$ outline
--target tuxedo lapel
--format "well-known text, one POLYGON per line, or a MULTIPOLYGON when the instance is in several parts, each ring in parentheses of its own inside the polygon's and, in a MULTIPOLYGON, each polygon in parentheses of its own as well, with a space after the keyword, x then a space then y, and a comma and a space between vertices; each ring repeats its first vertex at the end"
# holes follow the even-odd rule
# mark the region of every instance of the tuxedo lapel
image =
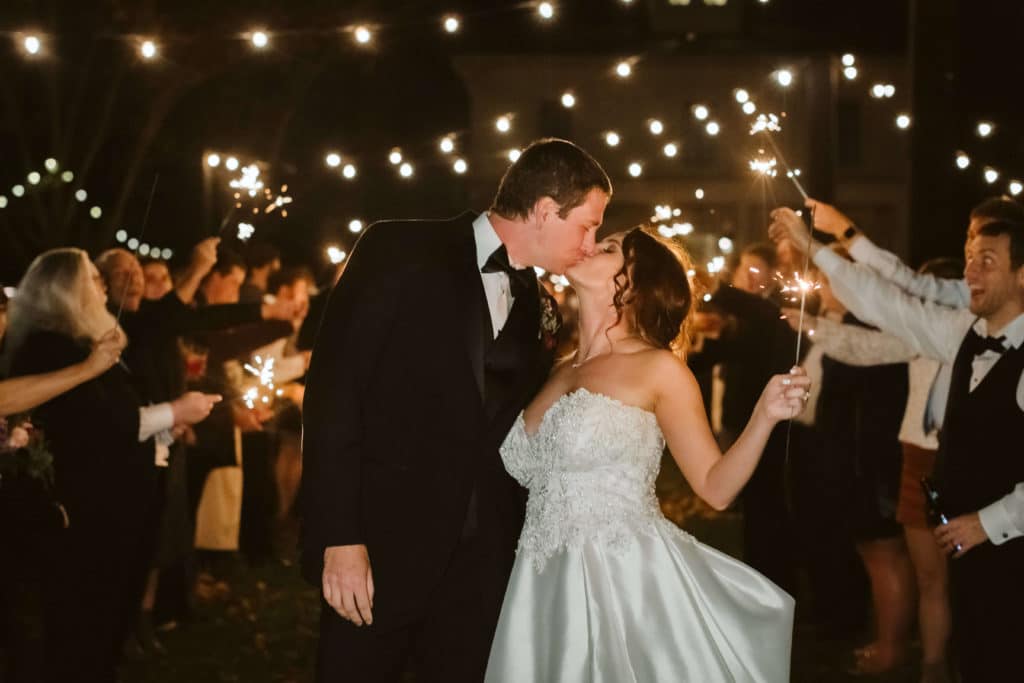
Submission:
POLYGON ((458 256, 455 265, 455 279, 457 311, 462 312, 463 327, 462 331, 471 368, 481 399, 484 399, 484 355, 487 341, 491 338, 492 332, 490 317, 482 281, 477 263, 476 248, 472 225, 473 214, 466 214, 466 220, 459 223, 458 256))

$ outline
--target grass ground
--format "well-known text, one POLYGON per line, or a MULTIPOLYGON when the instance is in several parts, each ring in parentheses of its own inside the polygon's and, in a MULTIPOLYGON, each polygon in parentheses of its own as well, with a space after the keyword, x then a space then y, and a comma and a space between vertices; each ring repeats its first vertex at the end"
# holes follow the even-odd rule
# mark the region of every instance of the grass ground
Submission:
MULTIPOLYGON (((236 567, 220 579, 201 582, 193 621, 160 636, 167 653, 128 660, 123 671, 123 683, 296 683, 310 681, 316 640, 318 601, 317 592, 302 581, 295 567, 276 560, 259 567, 236 567)), ((740 515, 736 512, 715 513, 693 496, 673 463, 667 462, 658 483, 658 493, 665 515, 708 544, 733 555, 740 555, 740 515)), ((792 681, 799 683, 840 683, 869 680, 879 683, 917 682, 917 670, 912 664, 887 676, 870 679, 858 678, 845 673, 851 649, 860 642, 825 640, 800 621, 798 608, 798 622, 794 637, 792 681)))

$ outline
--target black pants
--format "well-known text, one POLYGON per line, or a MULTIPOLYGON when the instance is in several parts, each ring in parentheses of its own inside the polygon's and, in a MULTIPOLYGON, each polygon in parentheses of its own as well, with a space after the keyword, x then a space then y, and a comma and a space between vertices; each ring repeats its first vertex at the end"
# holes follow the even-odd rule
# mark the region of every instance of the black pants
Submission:
POLYGON ((1020 650, 1024 642, 1024 624, 1020 621, 1024 610, 1024 547, 1010 547, 1023 541, 1013 540, 1002 546, 994 546, 988 543, 973 548, 963 558, 951 561, 951 588, 954 648, 962 683, 983 683, 1018 680, 1020 676, 1020 650))
POLYGON ((482 681, 507 582, 507 573, 503 580, 487 569, 494 566, 494 555, 478 541, 465 541, 455 552, 441 583, 427 604, 425 612, 410 624, 383 631, 374 626, 356 627, 342 618, 322 600, 321 633, 317 657, 317 683, 389 683, 401 681, 407 671, 414 671, 416 683, 468 683, 482 681))

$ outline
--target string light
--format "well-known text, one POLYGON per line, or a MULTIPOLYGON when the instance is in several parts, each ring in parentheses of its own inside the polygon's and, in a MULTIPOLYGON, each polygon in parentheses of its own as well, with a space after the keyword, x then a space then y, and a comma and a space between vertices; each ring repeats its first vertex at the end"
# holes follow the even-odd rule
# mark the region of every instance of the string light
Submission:
POLYGON ((753 115, 757 111, 757 107, 753 101, 746 101, 742 106, 742 111, 747 115, 753 115))
POLYGON ((8 204, 8 200, 6 196, 4 195, 0 195, 0 209, 6 208, 8 204))
POLYGON ((357 174, 357 169, 353 164, 349 163, 343 167, 342 174, 345 179, 351 180, 355 178, 357 174))
POLYGON ((911 124, 911 117, 904 113, 900 113, 896 118, 896 124, 899 129, 904 130, 908 129, 911 124))
POLYGON ((133 237, 128 240, 126 245, 130 250, 134 250, 138 249, 139 245, 139 240, 133 237))
POLYGON ((152 40, 146 40, 141 43, 139 50, 142 57, 147 60, 150 60, 156 57, 157 53, 157 48, 155 44, 152 40))
POLYGON ((117 242, 122 243, 127 240, 127 233, 124 229, 119 229, 115 234, 115 238, 117 242))
POLYGON ((354 37, 357 42, 364 45, 369 43, 372 38, 372 32, 365 26, 359 25, 354 30, 354 37))
POLYGON ((655 135, 659 135, 664 131, 664 127, 661 121, 657 119, 651 119, 648 123, 648 127, 651 134, 655 135))
POLYGON ((706 124, 705 129, 708 135, 713 136, 717 136, 720 131, 720 125, 715 121, 710 121, 706 124))
POLYGON ((608 146, 613 147, 617 146, 620 142, 620 136, 616 132, 612 131, 606 132, 604 137, 605 141, 608 146))
POLYGON ((728 237, 723 237, 719 238, 718 244, 719 248, 723 253, 727 254, 732 252, 734 247, 733 241, 728 237))
POLYGON ((27 178, 28 182, 32 185, 37 185, 41 180, 41 175, 37 172, 33 171, 28 174, 27 178))
POLYGON ((642 164, 638 162, 634 162, 629 165, 628 169, 629 175, 635 178, 640 176, 642 174, 643 170, 642 164))
POLYGON ((549 20, 553 18, 554 14, 554 7, 552 3, 548 2, 540 2, 537 8, 538 13, 541 18, 545 20, 549 20))
POLYGON ((78 202, 83 203, 87 200, 88 195, 85 189, 80 189, 75 192, 75 198, 78 202))
POLYGON ((331 152, 325 157, 325 161, 328 167, 335 168, 340 166, 342 160, 339 154, 331 152))
POLYGON ((389 161, 392 165, 399 165, 402 161, 403 157, 399 148, 395 147, 397 148, 393 148, 388 157, 389 161))
POLYGON ((843 73, 844 77, 848 80, 855 80, 858 76, 858 71, 857 67, 851 65, 844 68, 843 73))
POLYGON ((145 243, 139 245, 138 252, 143 256, 147 256, 150 251, 150 246, 145 243))
POLYGON ((460 22, 458 17, 454 15, 447 15, 443 21, 443 28, 447 33, 452 34, 457 33, 460 27, 460 22))
POLYGON ((895 86, 891 84, 886 84, 884 94, 886 98, 892 98, 895 94, 895 86))
POLYGON ((414 174, 414 169, 412 165, 407 162, 403 162, 399 168, 399 172, 402 178, 411 178, 414 174))
POLYGON ((966 153, 962 151, 957 151, 955 158, 955 163, 958 168, 962 170, 967 169, 970 165, 970 158, 966 153))
POLYGON ((995 128, 994 124, 988 121, 982 121, 977 124, 976 131, 977 135, 982 138, 986 138, 993 134, 995 128))
POLYGON ((269 35, 263 31, 254 31, 251 35, 250 39, 253 46, 258 49, 263 49, 267 47, 269 43, 269 35))
POLYGON ((332 264, 336 265, 342 262, 347 255, 346 252, 337 247, 332 245, 327 247, 326 252, 328 259, 332 264))
POLYGON ((513 148, 508 151, 507 156, 510 161, 514 163, 518 160, 521 155, 521 151, 517 148, 513 148))
POLYGON ((61 175, 61 180, 66 183, 72 182, 74 178, 74 175, 72 171, 68 170, 69 171, 64 171, 61 175))
POLYGON ((453 139, 449 136, 445 136, 440 139, 439 144, 439 148, 442 153, 449 154, 453 152, 455 147, 453 139))
POLYGON ((1020 181, 1016 180, 1011 180, 1009 183, 1008 188, 1011 195, 1016 196, 1020 194, 1024 190, 1024 186, 1020 181))
POLYGON ((855 57, 852 53, 847 53, 842 56, 841 61, 844 67, 852 67, 855 63, 855 57))
POLYGON ((705 196, 705 193, 703 189, 699 188, 698 187, 695 191, 695 198, 699 200, 703 200, 705 196))
POLYGON ((221 159, 219 155, 215 153, 212 153, 207 156, 206 163, 211 168, 215 168, 219 166, 221 162, 221 159))
POLYGON ((160 255, 162 259, 167 260, 171 259, 173 256, 173 251, 169 248, 164 248, 160 255))
POLYGON ((233 171, 237 170, 239 167, 239 162, 237 158, 233 157, 228 157, 225 162, 225 166, 228 170, 233 171))
POLYGON ((102 209, 98 206, 93 206, 90 210, 90 215, 93 219, 97 219, 101 218, 102 214, 102 209))
POLYGON ((739 88, 734 91, 734 96, 736 101, 741 105, 749 101, 750 97, 747 90, 739 88))
POLYGON ((467 162, 463 159, 460 158, 455 160, 453 164, 453 170, 458 174, 464 174, 468 170, 468 166, 467 162))
POLYGON ((706 106, 701 104, 693 105, 692 111, 693 115, 697 120, 702 121, 706 120, 709 116, 709 110, 706 106))
POLYGON ((29 55, 34 56, 38 55, 42 49, 42 41, 37 35, 29 35, 24 38, 22 45, 24 49, 29 55))
POLYGON ((361 220, 357 219, 354 219, 349 222, 348 227, 349 231, 353 233, 360 233, 363 229, 363 224, 361 220))
POLYGON ((55 173, 58 168, 58 162, 52 158, 47 158, 44 163, 44 167, 51 173, 55 173))
POLYGON ((791 71, 787 69, 779 69, 774 74, 775 81, 782 87, 787 88, 793 83, 793 75, 791 71))
POLYGON ((985 167, 983 174, 984 178, 987 183, 991 184, 995 183, 998 179, 1000 175, 998 171, 991 167, 985 167))
POLYGON ((625 78, 629 77, 632 73, 632 65, 627 61, 621 61, 616 65, 615 70, 616 74, 621 78, 625 78))
POLYGON ((574 107, 576 100, 574 95, 570 92, 564 92, 561 97, 561 104, 566 108, 570 108, 574 107))
POLYGON ((666 143, 663 148, 663 152, 665 156, 671 158, 676 156, 678 152, 678 148, 676 144, 672 143, 666 143))
POLYGON ((510 116, 504 115, 497 118, 495 124, 497 130, 501 133, 505 133, 509 132, 511 128, 510 116))

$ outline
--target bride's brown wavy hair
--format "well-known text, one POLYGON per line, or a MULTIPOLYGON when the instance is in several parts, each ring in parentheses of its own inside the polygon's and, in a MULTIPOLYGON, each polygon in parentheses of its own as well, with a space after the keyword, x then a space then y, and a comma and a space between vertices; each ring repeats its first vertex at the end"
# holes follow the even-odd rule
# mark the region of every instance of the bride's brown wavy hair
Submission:
POLYGON ((689 343, 689 330, 694 308, 694 290, 688 275, 691 265, 688 254, 678 245, 657 235, 649 226, 641 225, 628 230, 622 239, 623 266, 614 278, 615 290, 613 302, 618 315, 617 323, 627 316, 635 332, 649 344, 685 356, 689 343))

